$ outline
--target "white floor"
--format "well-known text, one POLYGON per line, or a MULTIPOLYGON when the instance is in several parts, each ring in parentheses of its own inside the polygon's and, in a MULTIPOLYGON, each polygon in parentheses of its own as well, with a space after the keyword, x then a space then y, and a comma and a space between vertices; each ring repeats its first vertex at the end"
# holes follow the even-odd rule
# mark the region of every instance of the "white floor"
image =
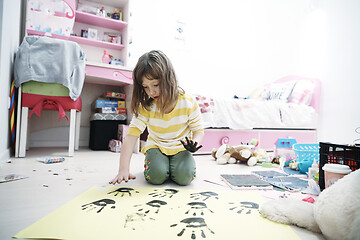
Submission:
MULTIPOLYGON (((13 235, 45 216, 87 190, 94 186, 100 186, 107 185, 110 180, 116 175, 118 167, 119 153, 114 153, 107 151, 94 151, 84 148, 75 152, 75 156, 71 158, 67 156, 65 162, 54 164, 45 164, 38 161, 47 156, 66 156, 67 149, 63 148, 33 148, 27 151, 26 158, 15 158, 11 159, 11 163, 2 164, 0 168, 0 176, 11 174, 19 174, 28 176, 28 178, 11 182, 4 183, 0 183, 0 240, 11 240, 13 235)), ((159 187, 167 187, 214 190, 226 190, 233 191, 218 179, 221 173, 250 173, 250 171, 257 169, 264 169, 260 166, 252 167, 242 164, 217 165, 210 155, 195 155, 197 167, 197 178, 188 186, 182 187, 170 182, 159 187), (219 184, 209 183, 208 181, 214 182, 219 184)), ((138 178, 122 185, 127 186, 142 187, 144 186, 155 187, 146 183, 143 176, 144 155, 140 154, 134 154, 131 163, 131 172, 138 178)), ((294 231, 298 234, 301 239, 325 239, 320 235, 293 226, 294 231)))

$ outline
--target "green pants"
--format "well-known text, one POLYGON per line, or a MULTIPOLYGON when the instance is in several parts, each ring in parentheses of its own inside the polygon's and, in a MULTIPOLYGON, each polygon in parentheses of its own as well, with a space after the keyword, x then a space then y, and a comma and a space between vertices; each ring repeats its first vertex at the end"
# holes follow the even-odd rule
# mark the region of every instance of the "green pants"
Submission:
POLYGON ((189 185, 191 181, 195 178, 196 172, 195 160, 190 152, 186 150, 170 156, 163 154, 160 150, 156 148, 152 148, 147 151, 145 157, 145 170, 144 172, 145 178, 149 183, 158 185, 164 183, 168 179, 170 179, 176 183, 180 185, 189 185))

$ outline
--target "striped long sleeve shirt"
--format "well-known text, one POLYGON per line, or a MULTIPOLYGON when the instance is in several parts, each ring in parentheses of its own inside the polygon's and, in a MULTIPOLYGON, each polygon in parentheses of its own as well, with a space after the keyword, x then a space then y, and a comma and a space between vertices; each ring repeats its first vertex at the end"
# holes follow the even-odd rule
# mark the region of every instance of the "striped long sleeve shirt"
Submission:
POLYGON ((148 149, 157 148, 161 150, 161 152, 167 155, 173 155, 185 149, 181 143, 180 140, 186 137, 191 138, 193 132, 204 132, 200 111, 197 103, 192 96, 185 93, 179 95, 175 108, 170 113, 162 115, 156 107, 156 102, 153 103, 149 111, 141 107, 140 108, 139 113, 137 117, 134 116, 130 124, 128 135, 139 136, 145 129, 147 126, 149 134, 146 144, 142 151, 144 154, 148 149))

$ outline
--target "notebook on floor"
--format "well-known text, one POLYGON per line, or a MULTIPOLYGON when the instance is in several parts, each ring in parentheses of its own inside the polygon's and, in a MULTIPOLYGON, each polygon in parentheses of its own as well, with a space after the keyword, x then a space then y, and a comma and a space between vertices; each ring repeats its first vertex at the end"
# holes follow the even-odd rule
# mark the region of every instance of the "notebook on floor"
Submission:
POLYGON ((252 175, 253 174, 261 178, 267 177, 271 178, 276 177, 281 177, 288 176, 287 174, 272 170, 268 170, 270 171, 252 171, 252 175))
POLYGON ((272 190, 273 186, 269 183, 267 182, 262 180, 254 175, 246 174, 221 174, 220 177, 225 183, 233 189, 236 190, 250 190, 254 189, 258 190, 263 189, 272 190))
POLYGON ((284 177, 264 178, 263 180, 274 186, 281 188, 285 190, 292 191, 301 191, 305 190, 308 186, 308 181, 297 177, 290 176, 286 176, 284 177))

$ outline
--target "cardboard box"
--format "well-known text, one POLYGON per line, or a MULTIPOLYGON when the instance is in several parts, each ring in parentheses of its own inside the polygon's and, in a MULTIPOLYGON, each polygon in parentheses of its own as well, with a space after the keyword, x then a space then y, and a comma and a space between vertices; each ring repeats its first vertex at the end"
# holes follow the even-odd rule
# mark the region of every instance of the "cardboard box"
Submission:
POLYGON ((111 113, 122 114, 126 114, 126 108, 119 108, 105 107, 101 107, 103 108, 98 108, 96 111, 99 113, 111 113))
POLYGON ((125 103, 125 101, 116 101, 100 99, 96 99, 92 105, 92 109, 97 109, 105 107, 116 108, 126 108, 125 103))
POLYGON ((113 92, 107 91, 104 96, 105 97, 117 98, 124 99, 126 98, 126 94, 117 92, 113 92))
POLYGON ((108 147, 110 151, 118 153, 121 151, 121 142, 120 140, 112 139, 109 142, 108 147))

